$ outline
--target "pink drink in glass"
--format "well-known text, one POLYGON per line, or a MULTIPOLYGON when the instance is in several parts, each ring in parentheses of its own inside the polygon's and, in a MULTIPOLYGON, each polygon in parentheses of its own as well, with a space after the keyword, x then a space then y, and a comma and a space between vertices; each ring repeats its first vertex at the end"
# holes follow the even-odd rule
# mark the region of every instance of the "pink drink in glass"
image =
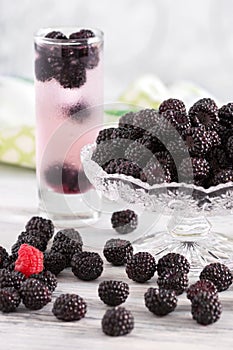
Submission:
POLYGON ((93 209, 93 203, 97 203, 96 194, 84 174, 80 158, 80 150, 86 143, 93 143, 103 122, 103 33, 97 30, 82 30, 75 28, 66 28, 62 29, 47 29, 39 31, 35 37, 35 80, 36 102, 37 132, 37 175, 39 187, 40 209, 55 219, 87 219, 96 216, 96 208, 93 209))

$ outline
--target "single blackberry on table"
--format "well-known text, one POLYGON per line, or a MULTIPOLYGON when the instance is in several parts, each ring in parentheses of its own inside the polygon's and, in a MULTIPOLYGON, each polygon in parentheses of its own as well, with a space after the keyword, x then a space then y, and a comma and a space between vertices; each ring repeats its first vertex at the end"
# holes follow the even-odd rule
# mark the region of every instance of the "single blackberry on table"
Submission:
POLYGON ((149 253, 147 252, 139 252, 135 254, 127 261, 126 266, 126 272, 128 276, 128 278, 133 280, 134 281, 138 282, 143 283, 149 280, 153 277, 157 267, 154 257, 149 253))
POLYGON ((96 139, 96 143, 99 144, 102 142, 107 141, 105 140, 110 140, 111 138, 111 136, 114 130, 114 128, 105 128, 107 129, 100 130, 98 135, 96 139))
POLYGON ((55 275, 57 275, 56 276, 66 268, 67 262, 66 257, 62 254, 58 252, 53 252, 51 251, 44 254, 44 269, 49 271, 55 275))
POLYGON ((145 294, 144 293, 145 306, 153 313, 158 316, 164 316, 171 312, 176 308, 177 304, 177 298, 175 292, 170 290, 154 288, 149 288, 145 294))
POLYGON ((157 269, 158 275, 160 275, 165 272, 171 270, 169 269, 174 269, 180 272, 188 274, 187 273, 189 272, 190 268, 190 264, 186 258, 182 255, 177 253, 168 253, 159 259, 157 263, 157 269))
POLYGON ((53 39, 62 40, 67 40, 67 38, 62 32, 58 31, 52 31, 48 33, 45 36, 45 38, 53 39))
POLYGON ((19 290, 20 289, 22 284, 26 279, 25 275, 20 272, 16 271, 11 271, 11 277, 13 281, 13 287, 17 290, 19 290))
POLYGON ((19 293, 14 288, 10 287, 6 288, 0 289, 0 311, 4 312, 5 313, 14 312, 20 304, 21 300, 19 293))
POLYGON ((219 120, 220 124, 221 125, 228 129, 233 129, 233 103, 231 102, 225 105, 224 105, 219 109, 218 114, 220 121, 219 120))
POLYGON ((46 219, 38 216, 34 216, 28 221, 25 227, 26 231, 30 233, 30 231, 37 231, 44 234, 47 240, 47 241, 51 239, 53 235, 54 231, 54 226, 53 222, 49 219, 46 219))
POLYGON ((26 308, 30 309, 31 310, 38 310, 42 308, 51 301, 51 294, 52 294, 48 287, 44 285, 45 284, 37 279, 32 278, 28 278, 25 282, 23 282, 19 291, 22 301, 26 308))
POLYGON ((56 252, 60 253, 65 256, 66 260, 66 267, 70 266, 73 255, 82 251, 82 245, 83 245, 81 237, 78 231, 76 231, 73 229, 64 229, 57 232, 54 238, 51 250, 52 253, 56 252))
POLYGON ((30 278, 36 279, 43 283, 44 285, 48 287, 49 290, 53 293, 57 286, 57 279, 55 275, 49 271, 48 271, 45 270, 38 274, 34 274, 29 277, 30 278))
POLYGON ((144 173, 140 167, 136 164, 133 162, 123 159, 114 159, 104 166, 103 169, 109 174, 113 174, 117 173, 119 174, 123 174, 127 176, 131 176, 144 182, 146 182, 146 178, 144 173))
POLYGON ((1 288, 10 287, 14 287, 14 281, 13 277, 11 273, 12 272, 6 269, 1 269, 0 272, 0 290, 1 288))
POLYGON ((129 287, 127 283, 121 281, 117 281, 111 280, 109 281, 104 281, 99 284, 98 290, 98 294, 101 300, 106 304, 110 306, 117 306, 125 302, 129 294, 129 287))
POLYGON ((158 278, 157 283, 159 287, 168 290, 172 290, 178 295, 182 294, 186 289, 188 286, 188 278, 187 274, 179 271, 175 268, 174 269, 166 270, 162 273, 161 272, 158 278))
POLYGON ((192 182, 197 185, 202 184, 204 180, 206 180, 210 172, 210 166, 208 162, 205 158, 192 157, 190 158, 184 158, 178 168, 179 181, 182 182, 188 183, 192 183, 192 182))
POLYGON ((93 280, 97 278, 102 274, 103 270, 103 261, 99 254, 94 252, 87 252, 85 251, 74 255, 71 261, 71 265, 73 274, 77 277, 82 280, 88 281, 93 280))
POLYGON ((52 312, 59 320, 66 321, 73 321, 82 319, 85 315, 87 310, 87 305, 83 298, 76 294, 71 294, 65 293, 67 294, 62 294, 57 298, 56 299, 53 305, 52 312))
POLYGON ((168 110, 177 111, 183 113, 181 114, 186 114, 186 108, 184 102, 178 99, 172 98, 168 98, 170 99, 165 100, 160 104, 159 109, 159 113, 162 113, 168 110))
POLYGON ((36 248, 42 252, 44 252, 45 251, 47 247, 47 243, 46 243, 42 241, 37 237, 36 236, 24 235, 26 236, 21 236, 17 241, 11 248, 11 253, 15 256, 18 252, 22 244, 27 244, 36 248))
POLYGON ((9 256, 9 255, 4 247, 0 246, 0 269, 2 269, 4 265, 4 263, 8 260, 9 256))
POLYGON ((209 98, 204 98, 199 100, 190 108, 189 112, 189 116, 191 120, 192 125, 196 127, 201 126, 205 126, 203 127, 207 130, 215 130, 218 125, 219 121, 218 108, 214 100, 213 100, 209 98))
POLYGON ((40 241, 41 249, 42 250, 46 250, 46 249, 49 239, 47 234, 43 232, 39 231, 36 229, 32 229, 28 231, 25 231, 21 232, 17 239, 18 242, 22 241, 22 243, 24 239, 30 237, 34 238, 39 241, 40 241))
POLYGON ((128 261, 126 260, 130 259, 133 254, 133 248, 130 242, 131 241, 119 239, 111 239, 106 242, 104 246, 103 253, 107 261, 114 265, 115 266, 119 266, 123 265, 128 261))
POLYGON ((115 308, 107 310, 104 315, 102 319, 102 329, 105 334, 111 336, 120 336, 125 335, 129 333, 133 330, 134 326, 134 318, 131 312, 123 307, 115 307, 115 308))
POLYGON ((233 170, 231 169, 223 169, 214 175, 214 176, 212 180, 213 185, 217 185, 226 183, 231 182, 233 181, 233 170))
POLYGON ((204 325, 208 325, 213 323, 217 321, 220 317, 222 309, 221 304, 218 298, 218 296, 206 291, 202 291, 195 296, 192 301, 191 311, 192 313, 193 319, 197 321, 197 323, 204 325))
POLYGON ((199 157, 204 155, 209 152, 209 151, 211 147, 211 141, 208 132, 203 129, 204 128, 196 127, 192 127, 184 132, 182 135, 184 141, 189 152, 191 156, 195 156, 199 157))
POLYGON ((163 165, 163 167, 160 162, 154 157, 147 163, 147 164, 144 170, 144 173, 148 184, 151 185, 165 183, 163 182, 170 183, 171 181, 171 174, 167 166, 163 165))
POLYGON ((205 266, 200 275, 200 280, 208 280, 214 283, 219 293, 220 292, 228 289, 231 284, 232 284, 233 278, 232 274, 230 270, 226 265, 219 263, 212 263, 206 266, 205 266))
POLYGON ((189 286, 186 292, 187 293, 186 297, 192 301, 196 295, 203 292, 207 292, 213 295, 217 295, 218 292, 216 287, 213 282, 209 281, 211 280, 206 280, 202 279, 204 280, 200 280, 193 284, 189 286))
POLYGON ((138 223, 138 218, 137 214, 132 210, 128 209, 127 210, 117 211, 119 212, 114 212, 111 217, 111 222, 112 226, 118 233, 125 234, 133 232, 137 227, 138 223))

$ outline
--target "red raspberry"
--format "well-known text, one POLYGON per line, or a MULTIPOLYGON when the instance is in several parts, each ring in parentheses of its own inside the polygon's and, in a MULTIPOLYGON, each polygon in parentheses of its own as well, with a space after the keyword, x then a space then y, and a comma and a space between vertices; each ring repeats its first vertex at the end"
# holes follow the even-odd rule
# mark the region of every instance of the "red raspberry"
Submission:
POLYGON ((22 273, 27 277, 28 277, 33 274, 37 274, 43 271, 44 266, 43 265, 43 259, 44 257, 42 252, 34 247, 27 244, 22 244, 19 249, 18 252, 18 258, 15 263, 15 271, 18 271, 22 273))

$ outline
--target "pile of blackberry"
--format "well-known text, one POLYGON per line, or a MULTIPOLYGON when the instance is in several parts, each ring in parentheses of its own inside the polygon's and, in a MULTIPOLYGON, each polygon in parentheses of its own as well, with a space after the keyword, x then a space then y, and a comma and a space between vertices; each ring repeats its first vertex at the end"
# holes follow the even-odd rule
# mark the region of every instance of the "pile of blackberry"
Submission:
POLYGON ((130 176, 152 185, 164 182, 183 182, 190 183, 207 188, 211 186, 233 181, 233 102, 218 108, 214 100, 207 98, 200 99, 187 111, 184 103, 180 100, 171 98, 162 102, 157 111, 153 109, 146 109, 135 112, 129 112, 120 118, 118 128, 113 128, 101 130, 96 141, 97 145, 92 157, 108 174, 118 173, 130 176))
POLYGON ((83 29, 78 32, 70 34, 69 38, 60 31, 54 31, 47 33, 43 39, 43 42, 37 41, 35 48, 37 55, 35 62, 35 73, 37 80, 43 82, 53 79, 57 80, 63 88, 78 88, 85 84, 86 80, 86 71, 95 68, 99 62, 99 50, 96 44, 92 44, 88 43, 88 39, 95 37, 95 33, 90 30, 85 30, 83 29), (76 41, 80 45, 73 45, 76 41), (68 39, 71 44, 68 46, 68 39))

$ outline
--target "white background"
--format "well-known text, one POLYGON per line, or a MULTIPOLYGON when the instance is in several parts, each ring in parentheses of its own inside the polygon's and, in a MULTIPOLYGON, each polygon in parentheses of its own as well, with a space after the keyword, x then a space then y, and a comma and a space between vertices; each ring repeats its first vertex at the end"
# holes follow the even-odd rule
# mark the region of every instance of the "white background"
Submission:
POLYGON ((75 25, 85 27, 100 27, 105 33, 105 102, 113 101, 128 85, 133 80, 145 73, 152 73, 157 75, 167 84, 183 79, 190 80, 202 85, 224 102, 233 100, 233 1, 227 0, 101 0, 0 0, 0 74, 19 75, 33 78, 33 34, 38 28, 46 26, 54 26, 75 25))

